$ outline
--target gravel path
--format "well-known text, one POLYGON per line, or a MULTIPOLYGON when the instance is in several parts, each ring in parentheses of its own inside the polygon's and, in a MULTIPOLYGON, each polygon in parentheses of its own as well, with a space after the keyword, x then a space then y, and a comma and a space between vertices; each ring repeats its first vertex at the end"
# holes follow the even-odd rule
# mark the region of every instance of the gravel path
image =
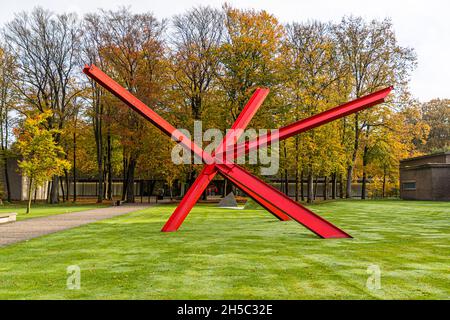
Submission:
POLYGON ((20 221, 0 225, 0 247, 52 233, 72 228, 97 221, 110 218, 146 208, 150 205, 144 204, 133 204, 131 205, 126 205, 94 209, 90 210, 54 215, 46 217, 32 218, 20 221))

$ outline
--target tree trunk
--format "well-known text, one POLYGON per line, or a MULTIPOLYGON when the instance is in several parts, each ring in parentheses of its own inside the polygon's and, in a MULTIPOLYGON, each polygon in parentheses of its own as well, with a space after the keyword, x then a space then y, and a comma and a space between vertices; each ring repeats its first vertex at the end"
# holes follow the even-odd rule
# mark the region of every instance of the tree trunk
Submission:
POLYGON ((313 199, 316 200, 317 193, 318 187, 318 177, 316 177, 314 183, 314 194, 313 199))
POLYGON ((228 180, 227 179, 226 190, 226 194, 224 195, 227 195, 233 191, 233 184, 228 180))
POLYGON ((112 165, 111 161, 112 155, 111 156, 112 151, 111 140, 111 135, 109 130, 108 128, 107 145, 107 159, 108 167, 107 165, 108 181, 108 187, 107 198, 108 200, 112 200, 113 195, 112 194, 112 165))
POLYGON ((123 152, 123 172, 122 191, 122 195, 121 200, 124 201, 125 201, 126 196, 127 192, 128 173, 128 160, 125 156, 125 152, 123 152))
POLYGON ((283 171, 280 172, 279 185, 280 183, 279 187, 279 191, 282 192, 283 192, 284 188, 283 186, 284 180, 283 175, 283 171))
POLYGON ((303 185, 304 175, 303 171, 302 169, 300 176, 300 189, 301 197, 301 201, 304 201, 305 200, 304 193, 304 183, 303 185))
POLYGON ((98 86, 94 84, 94 103, 95 113, 93 117, 93 125, 95 141, 96 146, 97 168, 97 176, 98 180, 97 189, 97 203, 101 203, 103 199, 103 109, 104 111, 102 100, 102 89, 98 86))
POLYGON ((295 176, 295 201, 299 202, 299 172, 298 167, 296 167, 295 176))
POLYGON ((29 178, 28 191, 27 189, 28 193, 28 199, 26 213, 28 214, 30 213, 32 197, 31 195, 32 193, 32 178, 29 178))
POLYGON ((134 203, 135 201, 134 186, 134 176, 136 164, 137 164, 136 159, 132 158, 131 157, 128 164, 127 177, 127 181, 126 202, 129 203, 134 203))
POLYGON ((107 157, 105 154, 103 162, 104 165, 103 170, 103 195, 102 193, 103 199, 106 199, 107 195, 108 186, 107 181, 108 181, 107 170, 107 157))
POLYGON ((64 169, 64 173, 66 189, 66 196, 65 201, 69 201, 69 187, 70 189, 69 175, 67 169, 64 169))
POLYGON ((148 202, 149 204, 151 200, 151 196, 153 193, 154 185, 154 181, 152 180, 148 182, 148 191, 147 189, 148 195, 148 202))
POLYGON ((364 200, 366 199, 366 183, 367 179, 366 177, 366 173, 367 172, 363 171, 362 180, 361 195, 361 199, 364 200))
POLYGON ((7 159, 6 152, 4 152, 4 170, 5 182, 7 194, 7 200, 10 204, 11 200, 10 181, 8 169, 8 163, 7 159))
POLYGON ((62 193, 62 200, 64 203, 65 199, 65 192, 64 183, 62 177, 59 178, 59 179, 61 191, 62 193))
POLYGON ((351 193, 352 187, 352 183, 353 167, 354 166, 350 165, 347 170, 346 190, 345 195, 346 198, 351 198, 351 197, 352 191, 351 193))
POLYGON ((341 174, 340 172, 339 177, 339 196, 342 200, 344 197, 344 191, 343 184, 344 184, 342 172, 341 174))
MULTIPOLYGON (((189 189, 192 185, 194 182, 196 178, 196 173, 194 165, 191 164, 190 167, 190 172, 189 172, 187 181, 188 185, 187 188, 189 189)), ((194 159, 194 153, 192 150, 191 155, 191 159, 194 159)))
POLYGON ((310 169, 310 172, 308 173, 307 190, 308 188, 307 199, 307 203, 311 203, 313 202, 314 192, 313 175, 310 169))
MULTIPOLYGON (((7 152, 8 148, 9 116, 9 109, 6 103, 7 88, 6 88, 7 82, 4 76, 3 78, 4 87, 3 85, 0 100, 2 115, 1 114, 2 119, 2 123, 0 124, 1 128, 1 147, 3 152, 4 170, 5 186, 6 184, 7 201, 11 203, 11 192, 9 175, 8 168, 8 159, 7 152)), ((2 74, 5 76, 5 73, 2 74)), ((0 202, 2 202, 0 198, 0 202)))
POLYGON ((352 182, 353 172, 354 166, 356 162, 357 153, 359 148, 359 116, 357 112, 355 115, 354 127, 355 131, 354 145, 351 162, 348 167, 347 170, 347 178, 346 193, 346 197, 351 199, 352 195, 352 182))
POLYGON ((328 176, 326 176, 324 177, 323 192, 323 196, 324 200, 328 200, 328 176))
POLYGON ((49 203, 50 203, 51 189, 52 182, 50 181, 47 182, 46 202, 49 203))
POLYGON ((384 170, 383 175, 382 193, 382 198, 385 198, 385 194, 386 182, 386 170, 384 170))
POLYGON ((98 153, 99 154, 99 158, 97 162, 97 175, 98 179, 97 190, 97 203, 102 203, 103 199, 103 161, 102 156, 98 153))
POLYGON ((55 175, 52 178, 51 188, 50 193, 50 204, 55 204, 59 203, 59 176, 55 175))
POLYGON ((102 203, 103 199, 103 174, 104 176, 103 169, 103 144, 101 134, 101 130, 100 133, 97 133, 98 137, 96 137, 97 155, 97 203, 102 203))
POLYGON ((286 196, 289 196, 289 186, 288 175, 288 171, 286 167, 287 163, 287 149, 286 142, 283 142, 283 153, 285 165, 284 172, 284 191, 282 188, 282 192, 284 192, 286 196))
POLYGON ((362 182, 361 195, 361 199, 365 200, 366 198, 366 192, 367 176, 367 172, 366 172, 368 160, 368 149, 367 144, 364 148, 363 157, 363 169, 362 182))
POLYGON ((337 187, 337 175, 335 171, 332 175, 332 199, 336 199, 337 187))
POLYGON ((347 169, 346 189, 345 193, 345 197, 347 198, 351 198, 352 196, 352 183, 353 169, 353 165, 349 165, 347 169))
MULTIPOLYGON (((207 193, 208 188, 206 188, 202 194, 202 200, 206 201, 207 199, 208 194, 207 193)), ((171 195, 171 199, 172 201, 172 197, 171 195)))
POLYGON ((76 182, 77 184, 76 169, 76 133, 74 130, 73 137, 73 202, 76 202, 77 200, 77 189, 76 182))
POLYGON ((285 195, 289 197, 289 187, 288 170, 286 169, 284 169, 285 173, 284 177, 285 181, 284 188, 285 186, 285 195))

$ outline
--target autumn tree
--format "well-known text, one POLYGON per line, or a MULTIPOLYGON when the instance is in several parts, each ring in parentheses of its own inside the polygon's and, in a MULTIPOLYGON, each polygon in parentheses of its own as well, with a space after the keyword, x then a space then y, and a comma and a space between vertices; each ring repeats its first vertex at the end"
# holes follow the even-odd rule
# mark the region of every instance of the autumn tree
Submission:
MULTIPOLYGON (((69 148, 67 154, 68 159, 72 159, 72 167, 73 165, 72 170, 76 169, 74 183, 75 185, 79 177, 82 177, 88 179, 97 179, 98 175, 97 169, 98 171, 96 155, 97 151, 94 134, 92 127, 92 120, 83 113, 87 110, 83 110, 78 115, 76 121, 73 118, 70 124, 65 130, 67 139, 69 140, 69 148), (75 133, 75 139, 73 136, 75 133)), ((113 169, 116 174, 120 173, 122 160, 119 151, 115 155, 115 161, 113 161, 113 169)), ((74 178, 74 174, 72 172, 72 178, 74 178)))
POLYGON ((277 67, 276 58, 279 52, 281 38, 283 34, 283 28, 274 16, 265 11, 247 10, 236 9, 228 5, 224 5, 225 17, 225 26, 226 30, 225 41, 221 48, 221 63, 224 67, 221 71, 221 83, 230 111, 233 120, 236 119, 242 109, 253 91, 257 87, 273 87, 277 82, 277 67))
MULTIPOLYGON (((103 29, 101 31, 101 44, 100 53, 114 79, 147 104, 158 108, 161 91, 162 80, 166 74, 164 60, 164 46, 162 38, 165 23, 158 21, 151 13, 135 14, 131 13, 129 9, 123 8, 116 11, 101 11, 103 29)), ((116 112, 111 117, 121 125, 118 132, 123 148, 123 198, 128 202, 134 202, 134 181, 136 165, 141 155, 140 145, 143 132, 147 129, 148 124, 140 116, 115 99, 110 101, 116 106, 116 112)))
MULTIPOLYGON (((90 149, 88 145, 80 144, 78 140, 83 141, 83 136, 86 135, 87 131, 91 130, 91 127, 86 127, 85 123, 87 120, 86 115, 86 105, 84 99, 80 98, 73 100, 73 104, 71 108, 71 113, 68 115, 65 127, 61 135, 60 145, 62 146, 65 152, 65 159, 71 162, 71 172, 64 168, 64 174, 61 178, 60 184, 62 193, 62 198, 69 202, 69 194, 72 189, 73 203, 77 201, 77 171, 79 166, 83 168, 86 164, 87 158, 80 161, 77 157, 79 149, 80 148, 90 149), (72 188, 71 187, 71 183, 72 181, 72 188)), ((92 143, 94 142, 90 141, 88 142, 92 143)))
MULTIPOLYGON (((283 78, 284 89, 282 94, 285 99, 285 112, 282 117, 290 122, 306 118, 323 111, 337 103, 345 97, 346 66, 341 62, 336 45, 332 37, 330 25, 318 22, 310 22, 302 24, 294 23, 286 25, 286 35, 283 39, 280 68, 283 78)), ((296 136, 290 146, 294 165, 296 186, 296 199, 299 200, 299 183, 305 171, 307 177, 308 185, 308 202, 312 202, 314 198, 313 180, 316 175, 325 176, 325 190, 324 198, 327 197, 328 176, 337 172, 341 166, 343 151, 340 143, 339 126, 340 122, 336 121, 329 124, 296 136)), ((285 177, 287 186, 287 170, 285 170, 285 177)))
POLYGON ((422 121, 426 123, 430 128, 429 134, 426 140, 425 144, 418 143, 419 148, 427 153, 439 151, 446 151, 450 150, 450 99, 434 99, 421 105, 422 121))
POLYGON ((378 108, 379 112, 379 117, 377 122, 373 122, 373 130, 369 136, 369 140, 364 142, 367 147, 366 161, 367 163, 367 173, 371 178, 371 182, 369 190, 372 197, 384 197, 390 195, 398 195, 399 185, 399 161, 405 158, 420 155, 420 151, 416 149, 414 143, 417 141, 425 141, 429 131, 429 126, 420 120, 421 116, 419 106, 413 103, 411 104, 405 104, 396 111, 388 105, 383 105, 378 108))
POLYGON ((32 196, 32 191, 36 188, 41 186, 55 175, 60 176, 65 169, 70 169, 70 163, 64 159, 64 153, 63 148, 56 143, 55 138, 58 133, 56 129, 47 129, 48 119, 52 117, 51 110, 32 116, 25 119, 21 127, 17 128, 15 132, 17 140, 16 147, 22 159, 18 163, 23 175, 27 178, 28 182, 27 193, 28 201, 26 213, 30 212, 32 196))
MULTIPOLYGON (((226 4, 223 7, 225 23, 224 41, 220 48, 219 89, 218 95, 221 99, 220 105, 222 106, 217 112, 221 112, 221 118, 219 128, 229 128, 236 119, 252 94, 257 87, 271 87, 271 92, 264 104, 264 112, 258 112, 252 120, 252 125, 261 128, 275 128, 273 115, 274 105, 270 102, 276 95, 275 85, 278 84, 276 56, 279 54, 280 42, 283 32, 283 27, 274 16, 265 11, 260 11, 248 9, 238 9, 226 4)), ((226 183, 225 193, 231 192, 230 183, 226 183)))
MULTIPOLYGON (((360 17, 344 17, 340 23, 336 25, 334 32, 341 56, 347 63, 351 78, 350 79, 352 87, 351 98, 357 98, 388 86, 395 86, 397 93, 406 90, 410 72, 416 66, 416 57, 413 49, 400 46, 397 41, 392 23, 388 18, 382 21, 374 20, 367 22, 360 17)), ((363 161, 362 165, 363 185, 361 197, 365 199, 365 169, 367 165, 367 157, 368 149, 360 143, 363 136, 368 140, 373 128, 370 117, 373 109, 354 114, 353 119, 352 142, 349 148, 351 156, 347 168, 347 175, 346 196, 351 198, 351 186, 354 168, 360 148, 363 148, 363 161)))
MULTIPOLYGON (((182 93, 179 100, 180 104, 190 111, 189 121, 183 125, 193 128, 193 124, 192 120, 203 120, 204 109, 213 95, 212 90, 216 84, 220 60, 218 52, 223 39, 224 27, 223 20, 223 13, 219 10, 208 7, 195 7, 184 13, 173 17, 172 21, 170 61, 170 66, 174 84, 173 89, 182 93)), ((192 183, 195 176, 195 169, 192 165, 189 171, 188 183, 192 183)))

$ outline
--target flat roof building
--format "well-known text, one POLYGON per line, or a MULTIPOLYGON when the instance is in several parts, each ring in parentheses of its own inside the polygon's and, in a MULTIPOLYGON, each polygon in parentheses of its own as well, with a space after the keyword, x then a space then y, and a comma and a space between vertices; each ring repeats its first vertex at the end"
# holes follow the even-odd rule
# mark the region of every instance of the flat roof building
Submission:
POLYGON ((434 154, 405 159, 400 161, 400 198, 408 200, 425 200, 450 201, 450 152, 443 152, 434 154))

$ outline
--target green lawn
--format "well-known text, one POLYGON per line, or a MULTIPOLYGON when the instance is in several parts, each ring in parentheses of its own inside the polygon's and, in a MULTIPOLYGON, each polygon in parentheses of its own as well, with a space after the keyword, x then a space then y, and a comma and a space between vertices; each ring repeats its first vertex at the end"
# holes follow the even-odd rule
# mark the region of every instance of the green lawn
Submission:
POLYGON ((250 299, 450 299, 450 203, 437 202, 375 201, 335 201, 311 206, 312 210, 324 216, 354 236, 354 239, 320 239, 295 222, 279 222, 264 210, 232 210, 203 205, 197 205, 178 233, 160 233, 160 228, 173 210, 174 206, 159 206, 14 245, 0 249, 0 298, 7 299, 250 299), (77 264, 81 269, 81 290, 66 290, 66 267, 77 264), (367 269, 371 265, 377 265, 381 271, 381 289, 373 290, 366 289, 367 269))
POLYGON ((71 212, 82 211, 96 208, 101 207, 106 205, 91 203, 76 203, 66 202, 68 203, 63 203, 51 205, 44 203, 40 203, 32 204, 31 211, 29 214, 26 214, 26 203, 12 204, 5 204, 0 206, 0 213, 8 213, 13 212, 17 213, 17 217, 16 217, 18 221, 26 219, 39 217, 59 214, 71 212))

